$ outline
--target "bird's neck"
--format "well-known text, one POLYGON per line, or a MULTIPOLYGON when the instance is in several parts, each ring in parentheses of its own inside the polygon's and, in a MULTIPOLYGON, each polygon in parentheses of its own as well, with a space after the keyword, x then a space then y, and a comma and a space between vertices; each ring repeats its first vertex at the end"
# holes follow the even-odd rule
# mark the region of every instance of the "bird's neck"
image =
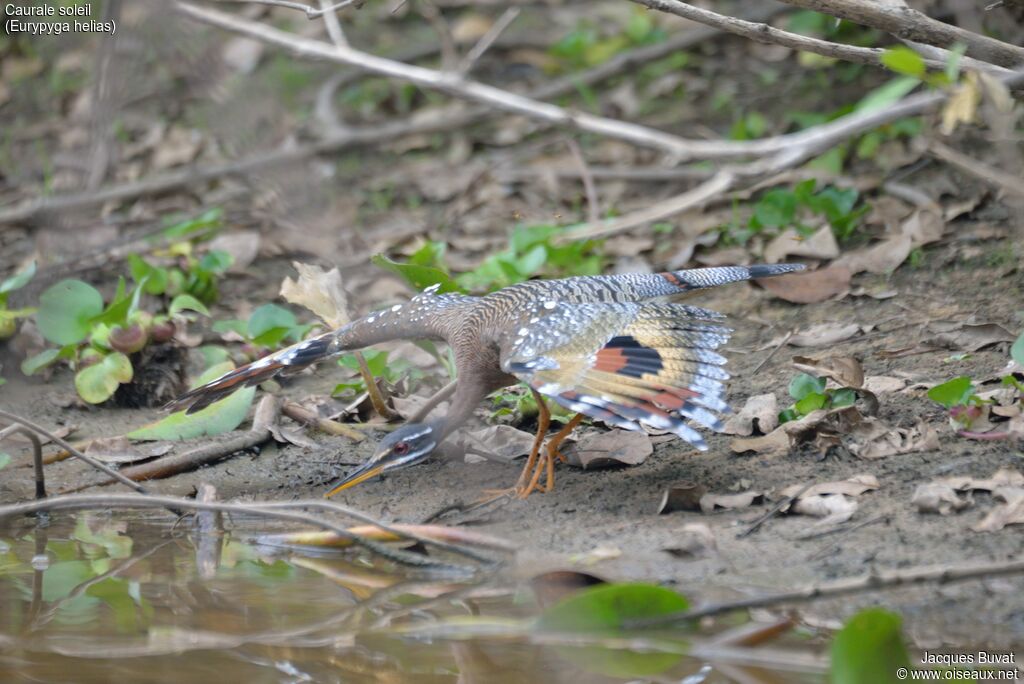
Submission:
POLYGON ((440 436, 439 441, 444 439, 466 422, 471 416, 474 410, 485 397, 487 393, 471 378, 460 375, 459 383, 452 397, 447 414, 443 417, 435 421, 435 430, 440 436))

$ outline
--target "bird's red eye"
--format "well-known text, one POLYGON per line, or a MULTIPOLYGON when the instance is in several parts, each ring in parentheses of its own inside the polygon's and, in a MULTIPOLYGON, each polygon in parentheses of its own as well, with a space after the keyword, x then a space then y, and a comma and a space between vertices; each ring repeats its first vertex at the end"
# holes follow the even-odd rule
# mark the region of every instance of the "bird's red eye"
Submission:
POLYGON ((409 450, 409 444, 405 442, 398 442, 393 448, 394 453, 400 456, 406 454, 409 450))

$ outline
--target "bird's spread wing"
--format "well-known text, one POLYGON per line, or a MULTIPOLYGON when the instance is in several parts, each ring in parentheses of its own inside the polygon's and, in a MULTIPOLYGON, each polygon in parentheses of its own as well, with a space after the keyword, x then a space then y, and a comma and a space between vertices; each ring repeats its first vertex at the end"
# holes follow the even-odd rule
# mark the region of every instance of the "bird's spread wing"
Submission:
POLYGON ((504 331, 499 341, 502 368, 565 407, 620 427, 637 430, 641 423, 673 432, 703 451, 707 448, 702 436, 686 422, 691 421, 717 431, 722 428, 717 414, 730 411, 724 400, 724 382, 729 377, 722 367, 727 360, 714 350, 727 341, 732 330, 717 324, 723 315, 701 308, 676 304, 645 304, 629 302, 566 304, 551 300, 527 308, 518 324, 504 331))

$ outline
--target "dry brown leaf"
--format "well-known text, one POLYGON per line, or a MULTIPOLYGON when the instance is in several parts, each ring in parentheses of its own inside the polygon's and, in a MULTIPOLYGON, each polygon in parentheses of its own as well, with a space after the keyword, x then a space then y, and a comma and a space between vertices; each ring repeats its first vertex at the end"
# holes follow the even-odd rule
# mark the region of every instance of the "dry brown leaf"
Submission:
POLYGON ((961 499, 950 485, 942 482, 933 482, 919 485, 913 493, 911 502, 920 513, 936 513, 942 515, 947 515, 965 509, 973 503, 969 498, 961 499))
POLYGON ((1012 342, 1017 338, 1000 325, 993 323, 968 323, 944 321, 939 321, 928 324, 928 331, 932 334, 928 339, 922 340, 927 344, 931 344, 958 351, 976 351, 1001 342, 1012 342))
POLYGON ((349 320, 347 309, 347 297, 342 286, 341 274, 336 267, 327 272, 315 265, 292 262, 299 274, 298 281, 294 281, 289 277, 284 278, 280 290, 280 295, 288 302, 302 306, 310 310, 323 320, 330 328, 339 328, 349 320))
POLYGON ((875 394, 882 394, 896 392, 903 389, 907 385, 906 379, 888 376, 866 376, 864 381, 863 388, 875 394))
POLYGON ((210 250, 221 250, 231 255, 233 261, 228 271, 235 273, 245 272, 250 264, 254 261, 259 253, 261 238, 259 231, 251 230, 244 230, 216 236, 209 244, 210 250))
POLYGON ((1024 523, 1024 488, 1017 486, 1006 486, 998 488, 992 495, 1006 502, 987 514, 985 518, 971 529, 977 531, 997 531, 1008 525, 1024 523))
POLYGON ((457 44, 472 44, 477 42, 490 30, 493 25, 493 20, 488 16, 475 12, 462 13, 451 27, 451 37, 457 44))
POLYGON ((502 461, 510 461, 521 456, 526 456, 531 452, 535 436, 525 431, 506 425, 494 425, 471 431, 467 431, 462 434, 467 442, 465 446, 467 450, 493 457, 502 461))
POLYGON ((937 212, 929 209, 918 209, 905 220, 901 227, 902 234, 910 238, 915 247, 932 243, 941 240, 945 231, 945 221, 937 212))
POLYGON ((789 274, 772 278, 759 279, 757 283, 770 293, 789 302, 806 304, 820 302, 830 298, 845 295, 849 290, 851 271, 847 267, 834 265, 827 268, 803 273, 789 274))
POLYGON ((583 554, 575 554, 569 557, 571 562, 587 565, 592 565, 605 560, 611 560, 621 556, 622 552, 619 548, 608 545, 600 545, 583 554))
POLYGON ((789 256, 794 256, 826 260, 830 260, 839 257, 840 251, 831 226, 825 225, 809 237, 805 238, 794 229, 787 229, 771 241, 765 248, 763 254, 764 260, 768 263, 777 263, 789 256))
POLYGON ((822 518, 814 527, 825 527, 844 522, 850 519, 858 508, 858 503, 853 499, 843 494, 825 495, 818 494, 811 496, 803 496, 795 502, 791 509, 792 513, 822 518))
POLYGON ((173 445, 166 442, 156 442, 134 443, 122 436, 93 439, 85 450, 86 454, 104 463, 123 465, 140 462, 167 454, 173 449, 173 445))
POLYGON ((730 509, 745 508, 757 503, 762 503, 764 498, 764 493, 755 491, 751 491, 734 494, 724 495, 710 494, 706 494, 700 498, 700 507, 703 513, 707 514, 719 509, 730 509))
POLYGON ((991 477, 983 479, 969 476, 954 476, 941 479, 939 482, 946 484, 959 491, 976 490, 994 491, 1002 487, 1024 487, 1024 474, 1011 468, 1004 467, 997 470, 991 477))
POLYGON ((682 482, 669 487, 664 493, 662 499, 657 510, 658 514, 666 514, 681 510, 690 511, 700 510, 700 500, 707 492, 706 487, 700 484, 691 482, 682 482))
MULTIPOLYGON (((845 480, 817 483, 813 485, 801 494, 798 500, 815 496, 843 495, 852 496, 858 496, 864 492, 876 489, 880 486, 878 480, 874 475, 865 473, 851 476, 845 480)), ((784 498, 794 496, 802 491, 804 484, 795 484, 787 487, 781 491, 779 495, 784 498)))
POLYGON ((848 450, 858 457, 869 460, 901 454, 936 450, 940 446, 938 433, 929 425, 923 421, 911 428, 894 428, 875 418, 867 418, 853 429, 846 444, 848 450))
POLYGON ((981 95, 977 73, 973 71, 968 71, 965 77, 955 90, 953 94, 947 101, 942 111, 940 129, 943 135, 951 135, 959 123, 970 123, 974 121, 979 103, 981 99, 981 95))
POLYGON ((269 431, 276 442, 283 444, 290 444, 304 448, 315 448, 319 445, 314 440, 307 436, 302 429, 294 427, 285 427, 277 424, 273 424, 268 426, 269 431))
POLYGON ((710 527, 704 523, 692 522, 683 525, 671 547, 663 549, 667 553, 680 558, 697 558, 716 554, 718 549, 715 537, 710 527))
POLYGON ((175 126, 169 129, 164 137, 157 146, 153 158, 152 164, 155 169, 162 169, 182 165, 192 162, 198 154, 203 144, 202 136, 197 129, 188 129, 175 126))
POLYGON ((853 337, 861 331, 861 327, 853 323, 848 324, 836 323, 823 323, 814 325, 809 328, 795 333, 789 338, 788 344, 799 347, 815 347, 832 345, 844 341, 853 337))
POLYGON ((585 470, 624 465, 640 465, 654 452, 649 436, 642 431, 616 430, 610 432, 593 432, 580 439, 575 450, 567 455, 570 464, 585 470))
POLYGON ((821 377, 829 377, 843 387, 858 388, 864 387, 864 374, 862 366, 856 358, 849 356, 835 356, 822 359, 815 359, 803 356, 795 356, 792 363, 796 369, 821 377))
POLYGON ((763 434, 769 433, 778 426, 778 414, 777 399, 773 393, 751 396, 740 411, 726 422, 722 431, 725 434, 744 436, 751 436, 755 430, 763 434))
POLYGON ((875 245, 846 253, 834 265, 846 267, 853 275, 865 271, 877 274, 887 274, 892 272, 904 262, 912 250, 913 244, 910 236, 900 233, 888 237, 875 245))

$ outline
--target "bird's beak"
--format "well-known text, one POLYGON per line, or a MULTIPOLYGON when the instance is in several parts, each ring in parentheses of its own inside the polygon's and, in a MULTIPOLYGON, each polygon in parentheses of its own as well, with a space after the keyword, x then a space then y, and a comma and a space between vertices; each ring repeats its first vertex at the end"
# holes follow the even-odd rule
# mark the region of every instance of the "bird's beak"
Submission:
POLYGON ((329 498, 340 492, 363 482, 381 473, 385 470, 387 463, 372 459, 351 473, 339 484, 325 494, 325 498, 329 498))

